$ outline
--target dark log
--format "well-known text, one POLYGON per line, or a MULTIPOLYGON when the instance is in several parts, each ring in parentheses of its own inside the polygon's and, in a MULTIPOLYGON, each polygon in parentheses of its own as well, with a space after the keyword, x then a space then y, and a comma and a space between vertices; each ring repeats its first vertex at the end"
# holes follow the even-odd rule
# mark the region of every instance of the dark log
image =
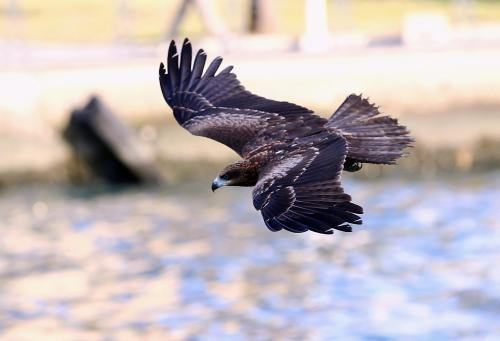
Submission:
POLYGON ((132 184, 155 183, 160 181, 160 174, 154 163, 154 159, 133 131, 123 123, 96 97, 92 97, 83 108, 73 110, 67 126, 63 132, 63 137, 70 145, 78 161, 84 164, 91 174, 111 184, 132 184))

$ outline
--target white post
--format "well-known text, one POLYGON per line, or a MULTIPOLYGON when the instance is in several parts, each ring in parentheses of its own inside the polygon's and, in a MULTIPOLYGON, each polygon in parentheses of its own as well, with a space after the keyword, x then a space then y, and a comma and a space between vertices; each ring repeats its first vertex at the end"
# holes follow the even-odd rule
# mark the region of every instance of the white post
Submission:
POLYGON ((329 44, 329 35, 327 15, 327 7, 326 0, 305 0, 305 32, 301 40, 301 48, 307 51, 322 51, 327 49, 329 44))

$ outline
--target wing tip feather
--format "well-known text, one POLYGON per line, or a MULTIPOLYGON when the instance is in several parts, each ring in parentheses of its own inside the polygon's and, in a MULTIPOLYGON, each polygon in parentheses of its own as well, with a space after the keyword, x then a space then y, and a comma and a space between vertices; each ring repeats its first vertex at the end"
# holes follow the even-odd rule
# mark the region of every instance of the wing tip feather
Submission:
POLYGON ((168 56, 169 58, 177 52, 177 47, 175 41, 176 40, 171 40, 170 44, 169 45, 168 52, 168 56))

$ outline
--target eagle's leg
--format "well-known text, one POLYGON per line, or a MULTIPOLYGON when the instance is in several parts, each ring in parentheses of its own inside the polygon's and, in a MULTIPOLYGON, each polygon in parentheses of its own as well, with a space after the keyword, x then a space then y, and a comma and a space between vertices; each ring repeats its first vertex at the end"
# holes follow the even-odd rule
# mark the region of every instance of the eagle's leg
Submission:
POLYGON ((362 167, 362 163, 357 161, 347 157, 344 163, 344 170, 350 172, 354 172, 359 171, 362 167))

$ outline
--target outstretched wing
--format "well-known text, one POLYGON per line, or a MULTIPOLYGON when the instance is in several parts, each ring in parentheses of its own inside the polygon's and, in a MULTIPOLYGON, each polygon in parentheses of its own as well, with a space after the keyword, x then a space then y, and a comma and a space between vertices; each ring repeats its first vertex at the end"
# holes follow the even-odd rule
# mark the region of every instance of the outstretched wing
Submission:
POLYGON ((334 229, 349 232, 353 229, 349 224, 362 224, 361 218, 357 215, 363 212, 361 207, 350 202, 352 198, 342 190, 340 176, 346 154, 346 140, 339 136, 332 136, 320 145, 304 146, 273 162, 263 171, 253 193, 253 202, 256 209, 260 210, 266 225, 270 230, 275 231, 283 229, 299 233, 309 230, 320 233, 332 234, 334 229))
POLYGON ((324 124, 325 120, 313 114, 309 109, 290 103, 271 100, 255 95, 246 90, 237 79, 230 66, 215 75, 222 61, 221 57, 214 58, 204 73, 204 68, 207 57, 203 50, 199 50, 192 64, 192 48, 190 42, 186 39, 183 44, 179 64, 179 55, 174 41, 171 42, 168 52, 167 71, 162 63, 159 72, 160 85, 164 98, 173 111, 176 121, 193 134, 210 138, 227 145, 241 155, 246 144, 254 139, 260 133, 271 127, 280 127, 286 133, 304 134, 304 130, 317 129, 324 124))

